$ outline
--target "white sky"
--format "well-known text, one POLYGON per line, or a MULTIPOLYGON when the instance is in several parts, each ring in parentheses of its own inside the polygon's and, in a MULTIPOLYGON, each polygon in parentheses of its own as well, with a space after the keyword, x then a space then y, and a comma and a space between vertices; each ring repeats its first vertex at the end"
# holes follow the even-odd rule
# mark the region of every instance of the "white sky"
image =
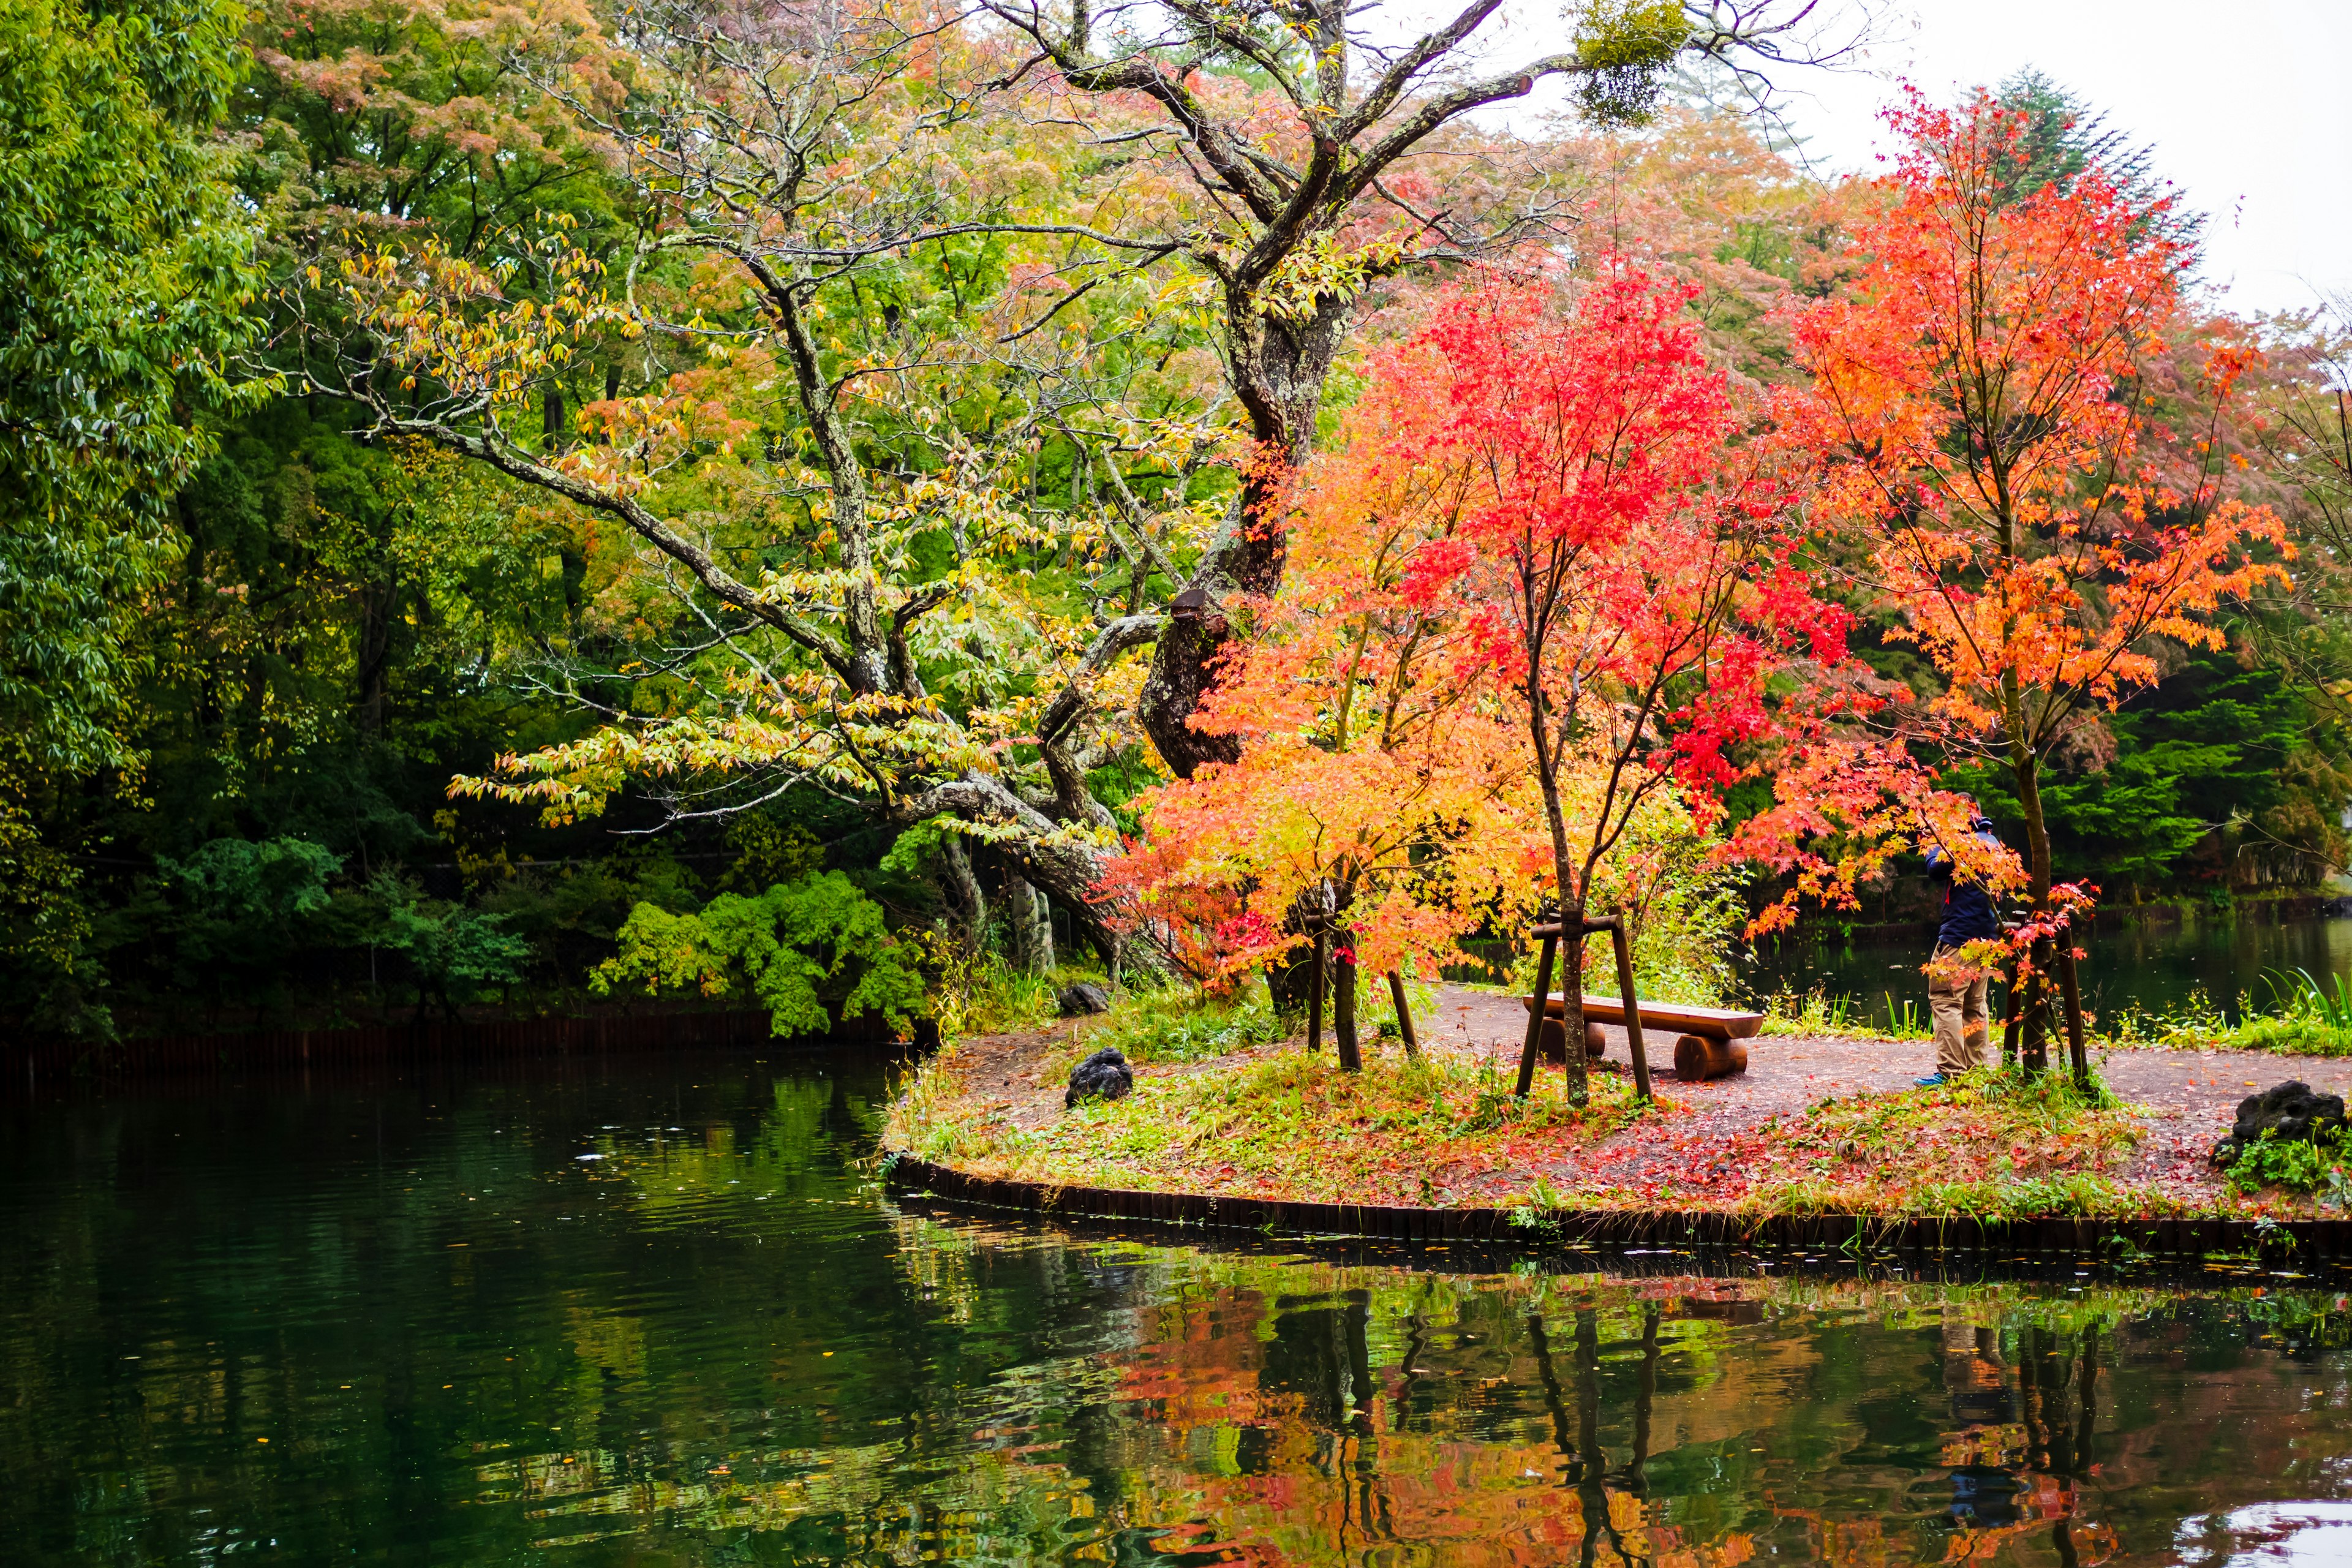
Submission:
POLYGON ((2154 145, 2158 173, 2180 185, 2188 205, 2209 214, 2204 276, 2240 313, 2313 305, 2315 290, 2352 289, 2352 0, 1910 0, 1881 27, 1863 73, 1789 72, 1791 121, 1818 166, 1832 170, 1868 170, 1885 131, 1874 117, 1899 76, 1937 98, 2034 66, 2088 104, 2132 141, 2154 145))
MULTIPOLYGON (((2105 125, 2156 150, 2155 173, 2180 186, 2187 205, 2207 214, 2205 278, 2239 313, 2312 307, 2319 292, 2352 289, 2352 0, 1823 0, 1817 14, 1827 35, 1850 37, 1862 3, 1878 14, 1867 54, 1836 70, 1790 68, 1776 74, 1792 125, 1818 173, 1872 172, 1886 132, 1877 115, 1906 79, 1939 100, 2032 65, 2106 119, 2105 125)), ((1570 0, 1511 0, 1471 51, 1482 68, 1496 69, 1561 47, 1570 0)), ((1414 33, 1458 9, 1460 0, 1385 0, 1376 28, 1414 33)), ((1500 111, 1499 122, 1534 121, 1566 101, 1557 88, 1500 111)))

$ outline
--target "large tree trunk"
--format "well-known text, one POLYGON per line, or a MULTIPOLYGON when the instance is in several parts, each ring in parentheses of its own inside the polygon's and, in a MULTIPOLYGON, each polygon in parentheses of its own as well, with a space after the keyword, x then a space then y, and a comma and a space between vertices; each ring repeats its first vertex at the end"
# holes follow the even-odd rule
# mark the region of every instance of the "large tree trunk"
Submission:
POLYGON ((357 689, 354 714, 355 728, 362 739, 373 741, 381 735, 384 726, 394 619, 398 608, 397 569, 387 559, 379 580, 364 584, 359 592, 360 623, 356 642, 357 689))
POLYGON ((993 849, 1015 864, 1023 879, 1049 893, 1071 912, 1076 934, 1094 947, 1114 976, 1123 970, 1158 974, 1164 965, 1145 945, 1126 940, 1102 904, 1097 887, 1103 867, 1099 853, 1069 838, 1063 827, 993 776, 974 773, 937 784, 919 796, 900 798, 893 816, 903 826, 950 812, 971 822, 1018 827, 1021 837, 999 842, 993 849))
POLYGON ((939 840, 941 867, 940 887, 957 924, 962 928, 964 942, 975 952, 986 952, 990 943, 987 900, 959 837, 946 835, 939 840))
POLYGON ((1295 322, 1258 312, 1255 293, 1229 285, 1224 301, 1230 373, 1259 449, 1221 530, 1201 559, 1160 633, 1152 667, 1139 698, 1139 717, 1160 755, 1178 776, 1190 777, 1203 763, 1234 761, 1238 753, 1229 738, 1195 731, 1189 721, 1213 681, 1214 665, 1233 627, 1223 603, 1235 595, 1269 595, 1280 586, 1287 551, 1282 511, 1291 468, 1311 451, 1325 384, 1342 341, 1349 303, 1325 296, 1311 319, 1295 322))

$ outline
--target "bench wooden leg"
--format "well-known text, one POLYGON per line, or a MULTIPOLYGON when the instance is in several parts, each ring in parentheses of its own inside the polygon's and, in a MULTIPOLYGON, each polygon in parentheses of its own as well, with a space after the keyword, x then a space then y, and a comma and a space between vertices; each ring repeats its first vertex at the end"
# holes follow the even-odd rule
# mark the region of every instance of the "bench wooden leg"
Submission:
MULTIPOLYGON (((1547 1016, 1543 1027, 1541 1055, 1546 1061, 1566 1063, 1566 1031, 1564 1020, 1547 1016)), ((1586 1054, 1589 1060, 1598 1060, 1605 1056, 1607 1039, 1602 1026, 1597 1023, 1588 1023, 1585 1029, 1586 1054)))
POLYGON ((1634 989, 1629 935, 1624 920, 1619 917, 1612 926, 1612 942, 1637 1099, 1646 1102, 1653 1098, 1652 1079, 1646 1054, 1638 1001, 1634 989))
POLYGON ((1676 1039, 1674 1051, 1675 1069, 1679 1081, 1700 1082, 1746 1072, 1748 1065, 1748 1048, 1742 1041, 1720 1042, 1686 1033, 1676 1039))
POLYGON ((1524 1100, 1530 1094, 1546 1016, 1546 1007, 1558 946, 1557 936, 1546 936, 1540 939, 1541 943, 1529 1019, 1515 1089, 1515 1097, 1524 1100))

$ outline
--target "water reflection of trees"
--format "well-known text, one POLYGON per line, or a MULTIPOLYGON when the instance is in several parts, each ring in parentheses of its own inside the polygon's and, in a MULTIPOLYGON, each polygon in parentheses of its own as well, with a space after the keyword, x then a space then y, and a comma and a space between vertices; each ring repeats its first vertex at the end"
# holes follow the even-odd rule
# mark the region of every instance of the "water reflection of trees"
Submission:
MULTIPOLYGON (((1696 1568, 1772 1556, 1828 1563, 2008 1562, 2092 1565, 2119 1559, 2122 1524, 2137 1530, 2140 1552, 2163 1552, 2175 1521, 2278 1472, 2194 1458, 2179 1479, 2205 1500, 2137 1501, 2138 1487, 2101 1481, 2101 1470, 2143 1470, 2151 1445, 2189 1444, 2157 1380, 2114 1365, 2126 1343, 2161 1343, 2185 1312, 2191 1339, 2216 1344, 2219 1321, 2261 1301, 2185 1300, 2158 1290, 2087 1289, 2071 1297, 2038 1289, 1449 1276, 1191 1257, 1138 1300, 1118 1363, 1117 1446, 1091 1456, 1089 1492, 1116 1534, 1193 1561, 1531 1563, 1696 1568), (2126 1394, 2119 1411, 2102 1405, 2117 1376, 2126 1394)), ((2268 1337, 2272 1355, 2206 1369, 2258 1397, 2296 1331, 2253 1320, 2246 1337, 2268 1337)), ((2231 1435, 2281 1449, 2295 1443, 2274 1425, 2231 1435)), ((2313 1423, 2338 1436, 2341 1414, 2313 1423)))
POLYGON ((361 1542, 419 1558, 505 1562, 552 1545, 653 1561, 1568 1563, 1691 1568, 1759 1561, 2096 1563, 2167 1554, 2180 1523, 2273 1499, 2344 1495, 2347 1313, 2311 1291, 1956 1286, 1861 1280, 1648 1279, 1360 1267, 1238 1251, 1093 1242, 896 1211, 856 1163, 875 1107, 860 1079, 734 1070, 645 1087, 591 1072, 509 1088, 211 1106, 95 1107, 16 1156, 43 1178, 7 1189, 18 1246, 0 1251, 0 1530, 18 1562, 180 1562, 261 1539, 306 1562, 361 1542))

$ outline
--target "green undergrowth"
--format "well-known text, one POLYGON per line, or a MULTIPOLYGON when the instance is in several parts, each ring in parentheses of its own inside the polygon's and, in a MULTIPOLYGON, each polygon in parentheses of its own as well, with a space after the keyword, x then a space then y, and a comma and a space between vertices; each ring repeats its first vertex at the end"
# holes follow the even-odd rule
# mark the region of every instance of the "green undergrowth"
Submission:
POLYGON ((919 941, 928 965, 935 975, 930 1004, 943 1040, 951 1041, 974 1036, 1023 1032, 1049 1026, 1060 1018, 1058 996, 1067 986, 1083 982, 1104 987, 1113 996, 1115 1007, 1130 1000, 1128 994, 1111 984, 1100 971, 1066 964, 1040 974, 992 953, 975 954, 967 946, 927 932, 919 941))
POLYGON ((1285 1032, 1261 986, 1250 985, 1238 996, 1216 996, 1181 985, 1134 993, 1122 999, 1103 1020, 1083 1033, 1086 1052, 1116 1047, 1134 1065, 1196 1062, 1231 1054, 1282 1037, 1285 1032))
POLYGON ((2326 989, 2305 971, 2273 972, 2265 980, 2269 1008, 2258 1007, 2250 994, 2238 996, 2239 1021, 2232 1023, 2202 990, 2192 993, 2187 1003, 2156 1015, 2134 1007, 2096 1022, 2096 1032, 2104 1045, 2185 1049, 2239 1049, 2288 1056, 2352 1057, 2352 978, 2337 975, 2326 989))
MULTIPOLYGON (((2239 1021, 2233 1022, 2201 991, 2184 1003, 2158 1013, 2132 1006, 2105 1016, 2086 1015, 2092 1039, 2101 1048, 2231 1049, 2325 1058, 2352 1056, 2352 976, 2336 975, 2326 988, 2305 971, 2275 972, 2265 979, 2266 1010, 2247 994, 2239 996, 2239 1021)), ((1786 988, 1764 999, 1763 1036, 1912 1041, 1932 1038, 1932 1017, 1923 1001, 1885 994, 1891 1027, 1868 1022, 1869 1005, 1854 998, 1830 994, 1820 989, 1802 995, 1786 988)))
POLYGON ((2316 1195, 2326 1206, 2342 1208, 2352 1200, 2352 1128, 2339 1125, 2313 1139, 2284 1139, 2267 1129, 2233 1161, 2227 1173, 2230 1184, 2238 1193, 2251 1194, 2271 1188, 2316 1195))
POLYGON ((1923 1001, 1885 996, 1892 1025, 1883 1028, 1867 1022, 1866 1005, 1850 997, 1831 995, 1821 987, 1801 995, 1786 987, 1763 999, 1764 1020, 1759 1032, 1765 1037, 1835 1037, 1895 1041, 1924 1040, 1932 1037, 1932 1017, 1923 1001))

